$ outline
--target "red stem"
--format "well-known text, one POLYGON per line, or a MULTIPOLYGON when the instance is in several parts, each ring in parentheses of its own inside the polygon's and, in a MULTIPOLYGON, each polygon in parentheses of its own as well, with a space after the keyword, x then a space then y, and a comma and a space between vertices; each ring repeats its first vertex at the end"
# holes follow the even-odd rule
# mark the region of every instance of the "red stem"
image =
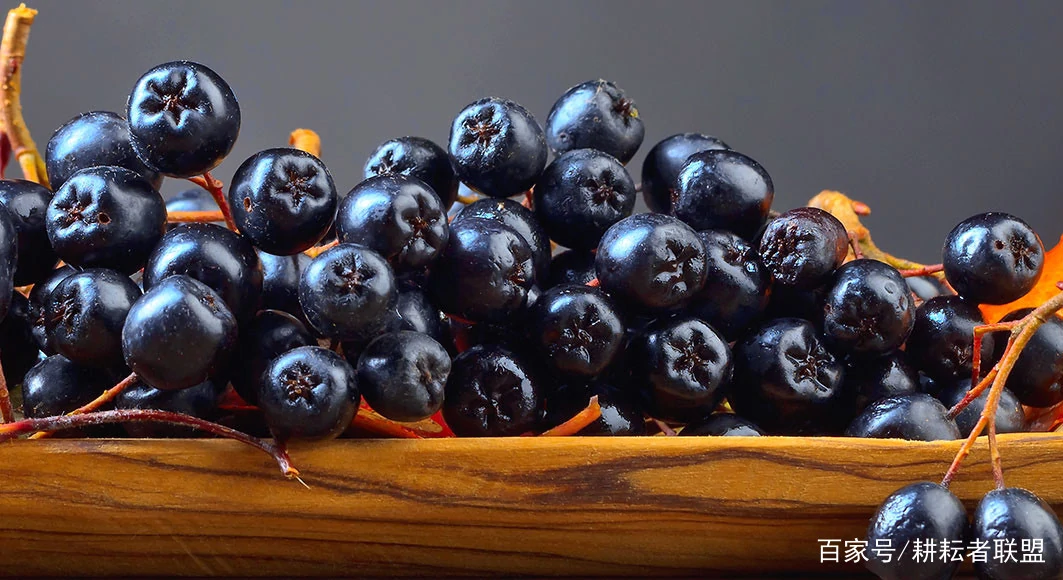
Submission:
POLYGON ((596 277, 585 283, 586 286, 591 287, 599 287, 600 285, 600 280, 596 277))
POLYGON ((13 410, 2 364, 0 362, 0 422, 5 423, 11 423, 14 419, 13 410))
POLYGON ((209 171, 200 176, 192 177, 187 179, 203 188, 210 193, 219 207, 227 225, 232 231, 238 231, 232 216, 231 209, 223 189, 223 183, 213 177, 209 171))
MULTIPOLYGON (((137 382, 139 378, 136 373, 132 373, 114 386, 106 390, 100 395, 92 401, 66 414, 68 415, 77 415, 95 411, 113 400, 124 391, 137 382)), ((40 439, 48 437, 51 433, 47 431, 42 431, 31 436, 30 439, 40 439)))
POLYGON ((582 410, 571 418, 563 423, 542 433, 540 436, 548 437, 565 436, 570 436, 575 435, 601 417, 601 408, 598 400, 598 396, 594 395, 590 399, 587 407, 582 410))
POLYGON ((943 271, 943 264, 935 264, 933 265, 927 265, 919 268, 900 270, 899 271, 903 277, 921 277, 937 273, 943 271))

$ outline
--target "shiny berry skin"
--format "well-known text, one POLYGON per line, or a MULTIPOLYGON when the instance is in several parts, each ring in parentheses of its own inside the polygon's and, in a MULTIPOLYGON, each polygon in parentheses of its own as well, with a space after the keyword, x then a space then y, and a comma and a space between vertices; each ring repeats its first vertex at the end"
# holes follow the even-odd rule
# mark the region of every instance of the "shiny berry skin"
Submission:
POLYGON ((711 413, 720 403, 731 380, 733 363, 730 349, 724 339, 703 321, 692 318, 679 318, 659 321, 646 329, 634 342, 630 351, 634 359, 634 374, 637 384, 643 385, 643 395, 647 402, 647 412, 654 418, 684 422, 700 419, 711 413))
POLYGON ((429 299, 425 292, 416 287, 401 287, 399 291, 396 305, 393 312, 389 314, 386 332, 411 331, 425 334, 439 342, 445 344, 449 337, 446 323, 442 313, 429 299))
POLYGON ((696 294, 687 308, 687 313, 705 321, 730 341, 739 339, 758 323, 767 307, 769 298, 770 276, 764 267, 756 250, 747 242, 736 234, 721 230, 708 230, 697 233, 705 248, 707 272, 704 288, 696 294))
POLYGON ((609 299, 597 289, 574 285, 562 285, 548 290, 538 299, 531 313, 534 337, 546 363, 555 371, 563 375, 591 377, 601 373, 614 359, 620 351, 624 341, 624 325, 618 313, 609 299))
POLYGON ((623 301, 632 303, 646 309, 659 310, 675 307, 689 299, 703 288, 707 274, 705 248, 697 233, 684 223, 672 217, 659 214, 637 214, 617 222, 603 236, 596 255, 596 273, 603 290, 623 301))
POLYGON ((852 422, 845 431, 845 436, 869 438, 896 438, 919 441, 954 440, 962 437, 955 421, 946 418, 947 410, 940 401, 925 393, 912 394, 888 397, 869 404, 852 422))
MULTIPOLYGON (((217 402, 217 388, 212 382, 208 381, 189 388, 176 391, 159 390, 140 382, 126 389, 115 398, 114 405, 116 409, 152 409, 184 414, 212 421, 218 413, 217 402)), ((191 428, 173 425, 138 422, 123 423, 123 427, 129 436, 139 438, 195 438, 203 436, 202 432, 191 428)))
POLYGON ((651 211, 659 213, 671 213, 674 201, 678 195, 678 177, 690 156, 701 151, 716 150, 730 150, 729 146, 715 137, 694 133, 684 133, 670 136, 656 144, 647 154, 642 167, 642 184, 644 200, 651 211))
POLYGON ((240 107, 229 85, 214 71, 201 64, 188 61, 175 61, 156 66, 140 77, 130 95, 127 104, 127 115, 132 145, 138 157, 150 167, 165 175, 176 177, 189 177, 205 173, 218 165, 230 152, 239 133, 241 120, 240 107))
POLYGON ((363 174, 365 179, 383 175, 402 175, 418 179, 428 184, 441 200, 443 209, 449 208, 457 200, 459 183, 446 151, 430 140, 418 137, 407 136, 389 140, 378 146, 366 161, 363 174))
POLYGON ((904 279, 913 294, 920 299, 924 301, 934 297, 948 295, 954 295, 955 293, 951 291, 940 281, 932 276, 911 276, 904 279))
POLYGON ((262 274, 263 278, 260 308, 264 310, 268 309, 282 311, 301 319, 303 315, 302 308, 299 302, 298 290, 301 273, 311 261, 310 257, 303 253, 287 256, 278 256, 259 251, 257 252, 262 268, 262 274))
POLYGON ((399 175, 385 175, 368 179, 355 186, 342 201, 336 220, 337 235, 341 243, 354 243, 372 249, 387 259, 397 274, 417 271, 430 266, 440 255, 448 243, 450 231, 446 210, 439 198, 426 183, 416 178, 399 175))
POLYGON ((843 364, 828 351, 811 323, 800 319, 784 318, 768 322, 733 348, 734 376, 728 398, 735 412, 773 434, 796 434, 829 433, 837 431, 847 419, 839 410, 844 375, 843 364))
POLYGON ((327 349, 315 346, 304 346, 289 351, 273 360, 264 373, 264 381, 258 393, 258 403, 271 429, 278 437, 315 440, 335 438, 347 428, 357 413, 360 397, 354 370, 342 356, 327 349))
POLYGON ((0 204, 7 212, 17 233, 17 265, 14 272, 14 285, 21 286, 37 283, 49 275, 59 260, 51 246, 47 233, 45 217, 52 194, 47 188, 33 182, 22 180, 0 180, 0 204))
POLYGON ((92 401, 104 391, 114 385, 115 379, 110 371, 79 365, 59 355, 53 355, 41 361, 27 372, 22 385, 23 412, 27 418, 39 418, 66 414, 92 401))
POLYGON ((0 323, 0 365, 8 386, 20 385, 27 371, 38 362, 40 355, 38 347, 32 331, 33 326, 29 311, 29 300, 19 292, 11 292, 11 303, 6 316, 0 323))
POLYGON ((395 277, 390 267, 381 255, 367 248, 353 244, 341 244, 326 251, 311 261, 302 274, 299 289, 300 303, 311 326, 326 337, 354 341, 368 341, 385 330, 390 310, 395 307, 398 291, 395 277))
POLYGON ((904 353, 898 351, 886 356, 874 358, 857 358, 846 361, 844 376, 844 389, 854 415, 860 413, 870 404, 886 397, 913 394, 921 390, 918 372, 909 364, 904 353))
POLYGON ((559 156, 571 150, 588 148, 603 152, 626 164, 633 157, 643 141, 645 127, 633 100, 627 98, 625 92, 609 81, 599 79, 584 82, 569 89, 553 105, 546 120, 545 133, 548 146, 559 156))
POLYGON ((481 218, 495 221, 515 231, 528 245, 532 252, 537 281, 545 279, 548 274, 552 251, 550 240, 533 212, 515 200, 486 198, 465 206, 462 211, 450 222, 455 225, 465 219, 481 218))
MULTIPOLYGON (((166 202, 166 207, 168 212, 188 211, 219 211, 219 207, 210 193, 201 187, 196 186, 182 191, 169 198, 166 202)), ((221 221, 219 225, 225 225, 221 221)))
POLYGON ((382 335, 371 342, 362 353, 356 368, 357 383, 366 401, 374 411, 391 420, 412 422, 426 419, 442 408, 446 382, 451 370, 451 359, 445 348, 426 334, 409 331, 400 331, 382 335))
POLYGON ((551 240, 569 248, 588 251, 596 248, 602 236, 612 225, 631 214, 636 201, 635 185, 624 166, 613 156, 591 149, 576 149, 562 154, 545 169, 534 190, 534 207, 536 216, 551 240))
POLYGON ((57 285, 50 295, 44 315, 49 344, 60 354, 80 365, 112 368, 122 363, 122 347, 121 336, 124 323, 131 307, 142 294, 140 288, 128 277, 112 270, 100 269, 88 269, 69 276, 57 285))
POLYGON ((512 101, 491 97, 479 100, 465 107, 453 121, 449 142, 449 152, 453 167, 460 180, 476 191, 492 197, 510 197, 528 190, 533 186, 546 165, 547 149, 543 129, 527 109, 512 101))
POLYGON ((119 167, 103 166, 85 169, 74 174, 55 194, 49 204, 46 214, 47 233, 53 248, 61 259, 75 267, 97 267, 113 269, 128 275, 143 267, 149 254, 161 238, 166 226, 166 211, 164 201, 157 191, 139 174, 119 167))
MULTIPOLYGON (((973 332, 975 327, 985 323, 981 312, 976 305, 957 296, 942 296, 928 300, 918 307, 913 328, 906 345, 906 350, 912 363, 932 379, 946 383, 971 377, 973 360, 973 332)), ((988 371, 994 346, 994 337, 992 333, 983 335, 981 353, 982 369, 988 371)))
POLYGON ((530 291, 536 279, 533 254, 527 243, 517 232, 495 221, 481 218, 468 218, 452 224, 450 243, 433 268, 427 286, 429 296, 445 313, 457 315, 475 322, 500 322, 508 319, 525 307, 530 291))
POLYGON ((830 286, 829 281, 823 285, 809 289, 804 289, 778 284, 772 284, 769 293, 768 304, 761 320, 767 320, 777 318, 801 318, 809 321, 821 332, 823 327, 823 303, 830 286))
POLYGON ((517 436, 537 429, 542 418, 544 387, 527 362, 508 349, 497 346, 490 345, 472 347, 454 359, 445 390, 443 416, 448 426, 460 437, 480 437, 517 436))
POLYGON ((331 226, 335 217, 339 198, 332 176, 319 158, 300 150, 289 148, 273 148, 256 153, 242 163, 234 175, 228 193, 228 199, 237 228, 261 250, 278 255, 290 255, 299 253, 313 246, 322 239, 331 226))
POLYGON ((126 119, 115 113, 106 111, 94 111, 81 114, 66 122, 55 131, 45 147, 45 162, 50 185, 56 191, 76 172, 89 167, 102 166, 119 166, 140 174, 157 189, 161 186, 163 178, 158 172, 148 167, 135 153, 131 141, 129 125, 126 119))
POLYGON ((841 266, 847 255, 849 248, 848 235, 842 223, 828 212, 812 207, 801 207, 786 212, 769 222, 761 238, 759 252, 763 262, 778 284, 805 289, 811 289, 828 281, 834 270, 841 266))
POLYGON ((910 548, 919 540, 921 546, 930 541, 941 542, 944 538, 952 546, 967 548, 966 537, 968 526, 966 510, 960 500, 947 489, 935 483, 921 482, 908 485, 890 495, 881 505, 870 521, 867 533, 867 569, 883 580, 936 580, 952 577, 961 562, 942 558, 927 559, 914 557, 916 551, 910 548), (876 546, 893 547, 895 551, 875 550, 876 546), (907 545, 910 549, 902 552, 900 547, 907 545))
POLYGON ((32 324, 32 334, 39 349, 48 355, 55 354, 55 348, 50 344, 46 328, 46 311, 49 301, 51 292, 67 277, 78 271, 69 265, 64 265, 54 270, 46 279, 34 285, 29 295, 28 313, 29 319, 32 324))
POLYGON ((220 295, 234 315, 241 321, 249 319, 257 311, 263 283, 262 268, 255 250, 248 239, 224 227, 201 223, 190 223, 180 225, 165 234, 150 256, 144 269, 144 289, 150 289, 169 276, 184 275, 204 283, 220 295))
POLYGON ((1028 224, 1015 216, 998 212, 990 212, 971 217, 958 224, 948 235, 945 242, 942 261, 946 278, 959 295, 979 304, 1006 304, 1021 297, 1031 290, 1040 278, 1044 264, 1044 250, 1041 240, 1028 224))
MULTIPOLYGON (((1005 388, 1001 393, 995 417, 995 421, 997 433, 1017 433, 1025 430, 1025 417, 1022 404, 1011 391, 1005 388)), ((976 425, 985 406, 988 397, 989 389, 973 400, 955 417, 955 421, 960 431, 962 437, 967 437, 976 425)), ((970 389, 971 385, 970 379, 965 379, 944 387, 935 396, 945 407, 950 409, 961 401, 970 389)))
POLYGON ((686 436, 763 436, 767 434, 754 424, 734 414, 728 413, 714 413, 702 419, 690 423, 680 431, 679 435, 686 436))
POLYGON ((672 205, 673 215, 687 223, 696 230, 723 229, 731 231, 746 239, 752 239, 764 224, 774 198, 774 188, 770 176, 758 162, 736 151, 718 149, 698 152, 691 155, 678 174, 676 184, 676 194, 672 205))
POLYGON ((988 546, 989 555, 984 562, 975 562, 974 566, 980 578, 992 580, 1008 580, 1057 579, 1063 576, 1063 528, 1052 506, 1027 490, 1019 488, 1005 488, 989 491, 974 510, 970 532, 970 543, 979 542, 988 546), (1039 561, 1024 561, 1023 555, 1034 551, 1022 549, 1024 542, 1029 545, 1040 541, 1039 561), (1012 557, 1004 555, 1005 545, 1013 547, 1012 557), (999 557, 992 555, 994 548, 998 550, 999 557))
POLYGON ((237 338, 237 320, 219 295, 204 283, 182 275, 173 275, 162 280, 147 291, 131 308, 122 331, 122 346, 126 365, 148 385, 163 390, 177 390, 191 387, 221 375, 226 369, 237 338))
POLYGON ((290 314, 274 310, 261 310, 250 321, 240 327, 237 346, 233 355, 229 377, 231 384, 239 395, 250 404, 255 404, 265 369, 274 358, 297 347, 316 345, 317 342, 305 326, 290 314))
POLYGON ((646 431, 645 419, 639 402, 630 393, 599 381, 594 381, 587 385, 575 385, 565 386, 547 395, 546 405, 547 409, 546 424, 555 426, 567 421, 586 408, 592 396, 598 396, 598 403, 602 411, 600 417, 578 432, 579 436, 627 436, 644 435, 646 431))
MULTIPOLYGON (((1035 407, 1052 407, 1063 400, 1063 320, 1058 316, 1049 316, 1045 321, 1034 333, 1020 353, 1005 384, 1024 405, 1035 407)), ((996 361, 1003 357, 1006 341, 1004 333, 998 333, 992 358, 983 362, 983 368, 988 369, 996 361)), ((1033 308, 1025 308, 1013 312, 1002 318, 1001 322, 1020 320, 1031 312, 1033 308)))
POLYGON ((549 288, 563 284, 570 284, 585 285, 596 278, 595 261, 595 253, 575 250, 566 250, 554 256, 551 260, 546 281, 543 287, 549 288))
POLYGON ((11 297, 14 290, 14 276, 17 265, 18 249, 17 231, 13 222, 7 211, 0 208, 0 322, 6 317, 11 301, 11 297))
POLYGON ((861 259, 844 264, 836 272, 824 302, 824 334, 834 351, 857 355, 882 355, 890 353, 900 347, 908 337, 913 327, 916 309, 910 292, 903 278, 895 268, 877 260, 861 259))

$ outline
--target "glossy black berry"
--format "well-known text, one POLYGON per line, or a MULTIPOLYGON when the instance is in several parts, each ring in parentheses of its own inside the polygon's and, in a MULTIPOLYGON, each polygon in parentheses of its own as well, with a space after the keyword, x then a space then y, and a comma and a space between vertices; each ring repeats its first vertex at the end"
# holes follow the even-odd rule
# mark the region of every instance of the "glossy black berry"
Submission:
POLYGON ((338 200, 338 194, 331 175, 319 158, 300 150, 289 148, 275 148, 262 151, 251 156, 236 170, 228 192, 228 199, 237 228, 263 251, 279 255, 297 254, 315 245, 328 231, 336 215, 338 200))
POLYGON ((654 418, 684 422, 700 419, 711 413, 723 399, 732 375, 732 353, 724 339, 703 321, 692 318, 679 318, 660 321, 646 329, 635 341, 630 352, 634 359, 634 374, 637 384, 642 385, 643 395, 647 402, 647 412, 654 418))
POLYGON ((528 245, 532 251, 537 281, 544 279, 548 274, 552 254, 550 240, 546 233, 532 211, 515 201, 508 199, 481 199, 467 206, 452 220, 452 224, 460 223, 464 219, 481 218, 495 221, 515 231, 528 245))
POLYGON ((352 189, 343 200, 336 219, 337 234, 341 243, 354 243, 372 249, 387 259, 397 273, 417 272, 431 265, 444 250, 449 240, 450 230, 446 210, 439 198, 425 182, 413 177, 389 174, 365 180, 352 189))
POLYGON ((980 578, 992 580, 1008 580, 1057 579, 1063 576, 1063 528, 1053 508, 1030 491, 1019 488, 1005 488, 989 491, 975 509, 970 532, 970 542, 984 545, 985 561, 975 561, 974 566, 980 578))
MULTIPOLYGON (((218 413, 217 404, 217 388, 214 383, 208 381, 198 385, 177 391, 159 390, 140 382, 126 389, 116 397, 114 404, 116 409, 152 409, 178 413, 213 421, 218 413)), ((202 432, 191 428, 172 425, 141 422, 130 422, 122 425, 129 436, 140 438, 195 438, 204 436, 202 432)))
POLYGON ((707 322, 730 341, 738 340, 759 322, 768 304, 769 298, 770 276, 764 267, 756 250, 747 242, 736 234, 721 230, 708 230, 697 233, 706 250, 706 279, 703 289, 694 296, 687 309, 688 313, 707 322))
POLYGON ((596 248, 602 236, 613 224, 631 215, 636 199, 635 185, 624 166, 614 157, 594 149, 576 149, 562 154, 547 167, 534 188, 534 207, 536 216, 551 240, 569 248, 588 251, 596 248))
MULTIPOLYGON (((944 296, 929 299, 917 308, 914 326, 906 345, 906 350, 912 363, 934 380, 946 383, 971 377, 973 360, 973 332, 975 327, 985 323, 982 314, 976 305, 957 296, 944 296)), ((982 340, 981 361, 990 361, 993 352, 994 338, 991 334, 985 334, 982 340)), ((988 370, 991 366, 983 362, 982 368, 988 370)))
POLYGON ((809 289, 805 289, 777 284, 772 284, 769 293, 768 305, 761 320, 767 320, 777 318, 801 318, 810 322, 821 332, 823 327, 823 304, 830 285, 828 280, 825 284, 809 289))
POLYGON ((533 254, 527 243, 517 232, 495 221, 482 218, 468 218, 452 225, 450 242, 433 269, 428 284, 429 296, 444 312, 457 315, 475 322, 497 322, 506 320, 525 307, 530 291, 536 280, 533 254))
POLYGON ((115 113, 106 111, 94 111, 81 114, 66 122, 55 131, 45 147, 45 162, 50 185, 56 191, 76 172, 86 168, 98 166, 119 166, 133 171, 141 175, 157 189, 161 186, 163 178, 158 172, 148 167, 137 155, 132 147, 129 125, 126 119, 115 113))
MULTIPOLYGON (((1063 320, 1058 316, 1049 316, 1035 332, 1020 353, 1005 384, 1024 405, 1035 407, 1052 407, 1063 400, 1063 320)), ((1006 341, 1006 333, 997 333, 992 359, 983 362, 983 368, 990 368, 992 364, 1003 357, 1006 341)), ((1025 308, 1009 313, 1000 322, 1007 322, 1020 320, 1032 312, 1033 308, 1025 308)))
POLYGON ((1044 264, 1044 250, 1041 240, 1028 224, 1015 216, 998 212, 990 212, 971 217, 957 225, 947 236, 943 252, 943 262, 946 279, 959 295, 979 304, 1004 304, 1014 301, 1030 291, 1040 278, 1044 264))
POLYGON ((762 436, 767 434, 753 423, 734 414, 728 413, 714 413, 701 420, 692 422, 682 429, 679 434, 685 436, 762 436))
POLYGON ((715 137, 694 133, 684 133, 670 136, 656 144, 647 154, 642 167, 642 184, 644 200, 651 211, 662 213, 671 213, 674 202, 678 195, 678 177, 690 156, 701 151, 714 150, 730 150, 729 146, 715 137))
POLYGON ((377 147, 367 160, 364 167, 364 179, 384 175, 402 175, 419 179, 429 185, 441 200, 443 208, 449 208, 457 200, 459 183, 446 151, 430 140, 418 137, 407 136, 389 140, 377 147))
POLYGON ((542 418, 544 387, 527 362, 509 350, 496 346, 475 346, 454 359, 445 390, 443 416, 448 426, 460 437, 515 436, 536 430, 542 418))
POLYGON ((925 393, 912 394, 888 397, 869 404, 852 422, 845 431, 845 435, 852 437, 877 438, 896 438, 920 441, 951 440, 959 439, 961 435, 956 422, 946 417, 947 410, 940 401, 925 393))
POLYGON ((496 98, 484 98, 465 107, 453 121, 449 142, 449 154, 456 173, 460 180, 476 191, 492 197, 510 197, 528 190, 533 186, 546 165, 547 148, 543 130, 533 116, 522 106, 512 101, 496 98))
POLYGON ((531 314, 534 336, 545 362, 559 374, 590 377, 601 373, 614 359, 620 351, 624 341, 624 325, 612 302, 597 289, 574 285, 564 285, 551 288, 539 298, 531 314))
POLYGON ((48 238, 59 257, 73 266, 110 268, 129 275, 143 267, 149 254, 162 237, 166 224, 166 211, 163 199, 147 180, 131 170, 112 166, 102 166, 81 170, 69 178, 50 201, 46 214, 46 223, 48 238))
POLYGON ((964 551, 968 548, 965 542, 968 525, 966 510, 958 498, 945 488, 935 483, 921 482, 906 486, 888 496, 872 518, 867 533, 866 568, 883 580, 936 580, 952 577, 961 562, 952 558, 917 558, 914 546, 917 541, 924 547, 929 542, 938 543, 947 539, 950 546, 964 551))
POLYGON ((846 398, 850 401, 853 414, 859 414, 871 403, 887 397, 912 394, 921 390, 918 372, 908 362, 904 353, 897 352, 886 356, 874 358, 858 358, 847 361, 844 373, 844 387, 846 398))
POLYGON ((587 251, 566 250, 554 256, 551 260, 546 281, 543 287, 548 288, 564 284, 570 284, 585 285, 595 279, 597 275, 595 268, 595 253, 587 251))
POLYGON ((398 293, 394 274, 383 257, 370 249, 353 244, 341 244, 319 255, 303 270, 299 289, 300 303, 309 322, 317 331, 326 336, 343 340, 368 341, 385 330, 389 312, 395 306, 398 293))
POLYGON ((211 193, 199 186, 183 190, 169 198, 166 202, 166 207, 168 212, 190 211, 219 211, 219 208, 211 193))
POLYGON ((703 288, 707 275, 705 247, 697 233, 684 223, 672 217, 659 214, 636 214, 615 224, 603 236, 596 255, 596 272, 602 289, 621 300, 654 310, 673 308, 688 300, 703 288))
POLYGON ((6 209, 17 234, 17 263, 14 273, 14 285, 21 286, 37 283, 50 274, 58 260, 49 240, 46 227, 46 213, 53 194, 46 188, 33 182, 22 180, 0 180, 0 206, 6 209))
POLYGON ((723 229, 731 231, 746 239, 752 239, 764 224, 774 198, 773 182, 762 166, 754 160, 738 152, 717 149, 694 153, 689 157, 677 176, 676 193, 672 206, 673 215, 687 223, 696 230, 713 229, 723 229))
POLYGON ((216 167, 230 152, 239 133, 241 117, 239 105, 230 87, 217 73, 203 65, 188 61, 176 61, 156 66, 140 77, 130 95, 127 104, 127 114, 132 144, 137 156, 150 167, 165 175, 180 177, 199 175, 216 167))
POLYGON ((626 164, 633 157, 643 141, 645 128, 634 101, 612 82, 600 79, 584 82, 569 89, 553 105, 546 120, 545 132, 548 145, 558 156, 570 150, 589 148, 604 152, 626 164))
POLYGON ((848 234, 842 223, 828 212, 812 207, 801 207, 786 212, 769 222, 761 238, 759 252, 763 262, 778 284, 806 289, 811 289, 828 281, 834 270, 841 266, 849 250, 848 234))
POLYGON ((414 287, 405 287, 400 288, 395 308, 389 316, 386 332, 412 331, 426 334, 440 343, 445 343, 449 335, 445 318, 440 310, 433 304, 422 290, 414 287))
POLYGON ((916 308, 910 292, 901 275, 895 268, 877 260, 861 259, 844 264, 836 272, 824 301, 824 334, 831 346, 838 352, 860 355, 882 355, 890 353, 900 347, 908 337, 914 324, 916 308))
MULTIPOLYGON (((1012 392, 1005 388, 1001 393, 995 417, 996 429, 998 433, 1017 433, 1025 430, 1025 415, 1021 403, 1012 392)), ((973 400, 954 418, 962 437, 967 437, 976 425, 985 406, 989 392, 988 388, 978 397, 973 400)), ((935 396, 942 402, 945 407, 950 409, 961 401, 970 389, 971 385, 970 379, 965 379, 954 383, 941 389, 935 396)))
POLYGON ((934 297, 948 295, 954 295, 955 293, 951 291, 939 280, 932 276, 911 276, 904 279, 913 294, 919 299, 924 301, 934 297))
POLYGON ((290 314, 274 310, 262 310, 240 328, 237 347, 232 357, 231 371, 229 375, 230 382, 236 391, 244 400, 253 405, 257 402, 258 391, 261 386, 264 371, 274 358, 296 347, 316 345, 316 340, 302 323, 290 314))
POLYGON ((0 208, 0 322, 6 317, 11 301, 11 297, 14 290, 14 276, 17 265, 18 246, 17 231, 8 212, 0 208))
POLYGON ((184 275, 204 283, 220 295, 232 313, 241 321, 248 320, 258 309, 263 283, 263 272, 258 256, 248 239, 224 227, 201 223, 190 223, 181 225, 166 233, 150 255, 144 269, 144 287, 149 290, 169 276, 184 275))
POLYGON ((41 361, 26 373, 22 386, 23 413, 28 418, 39 418, 66 414, 92 401, 104 391, 114 385, 115 377, 106 370, 79 365, 59 355, 53 355, 41 361))
POLYGON ((387 418, 397 421, 419 421, 429 417, 442 408, 446 382, 451 370, 451 359, 445 348, 426 334, 409 331, 401 331, 382 335, 371 342, 362 353, 357 365, 356 372, 359 389, 372 409, 387 418))
POLYGON ((51 292, 67 277, 78 271, 69 265, 65 265, 52 271, 50 275, 40 282, 34 285, 29 295, 28 313, 32 326, 32 332, 35 342, 40 350, 49 355, 56 353, 48 338, 46 327, 46 314, 51 292))
POLYGON ((354 370, 343 357, 327 349, 315 346, 303 346, 276 357, 265 371, 265 378, 258 395, 258 404, 273 432, 280 438, 317 439, 335 438, 348 427, 357 412, 360 398, 354 370))
POLYGON ((221 297, 207 285, 183 275, 174 275, 163 279, 146 292, 131 308, 122 331, 122 343, 124 358, 128 367, 150 386, 165 390, 189 388, 219 375, 225 371, 237 339, 237 321, 221 297))
POLYGON ((301 273, 311 261, 310 257, 303 253, 287 256, 279 256, 258 251, 258 255, 262 268, 262 274, 263 278, 260 308, 283 311, 301 319, 303 315, 298 296, 298 290, 301 273))
POLYGON ((734 376, 728 398, 735 411, 770 433, 785 434, 831 433, 840 429, 848 419, 839 408, 843 393, 844 365, 827 350, 812 324, 801 319, 785 318, 768 322, 751 335, 734 346, 734 376))
POLYGON ((44 314, 48 343, 60 354, 80 365, 110 368, 122 363, 122 349, 121 336, 124 323, 130 309, 142 293, 139 287, 127 276, 105 269, 88 269, 69 276, 59 283, 51 293, 44 314))
POLYGON ((601 412, 600 417, 577 433, 581 436, 623 436, 644 435, 646 431, 645 420, 641 406, 634 396, 630 393, 600 381, 595 381, 587 385, 575 385, 565 386, 549 394, 546 401, 547 413, 546 421, 548 425, 558 425, 568 420, 586 408, 592 396, 597 396, 601 412))
POLYGON ((29 311, 29 300, 19 292, 15 291, 11 295, 11 300, 7 315, 0 323, 0 365, 2 365, 3 375, 9 387, 20 384, 27 371, 38 362, 40 355, 38 346, 32 332, 33 324, 29 311))

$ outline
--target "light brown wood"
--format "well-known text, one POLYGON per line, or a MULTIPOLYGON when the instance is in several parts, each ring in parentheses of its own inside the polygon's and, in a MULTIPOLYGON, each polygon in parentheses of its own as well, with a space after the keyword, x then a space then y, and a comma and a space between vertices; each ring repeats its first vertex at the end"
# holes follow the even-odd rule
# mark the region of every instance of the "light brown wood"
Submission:
MULTIPOLYGON (((79 440, 22 441, 0 445, 4 477, 0 490, 0 574, 29 575, 417 575, 433 577, 452 574, 619 575, 699 576, 738 573, 762 575, 799 571, 824 575, 858 573, 859 567, 819 563, 819 538, 862 538, 869 517, 885 496, 911 481, 940 479, 959 444, 841 439, 763 438, 548 438, 413 440, 348 440, 293 448, 292 456, 311 489, 283 479, 268 456, 223 440, 157 441, 79 440)), ((1008 484, 1030 488, 1058 508, 1063 507, 1063 436, 1024 434, 1000 437, 1008 484)), ((953 486, 958 495, 972 506, 992 485, 984 441, 980 442, 953 486)))

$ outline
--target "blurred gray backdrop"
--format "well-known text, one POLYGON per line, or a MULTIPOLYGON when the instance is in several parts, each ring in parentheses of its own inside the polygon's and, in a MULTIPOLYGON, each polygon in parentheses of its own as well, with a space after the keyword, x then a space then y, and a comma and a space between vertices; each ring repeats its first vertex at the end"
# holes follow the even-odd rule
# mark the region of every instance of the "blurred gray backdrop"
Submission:
MULTIPOLYGON (((25 117, 42 150, 53 129, 79 112, 97 109, 123 111, 126 97, 138 75, 159 62, 191 58, 214 68, 232 85, 242 105, 243 127, 236 149, 215 175, 226 182, 241 161, 260 149, 285 144, 290 129, 307 126, 322 134, 325 159, 343 193, 358 183, 365 158, 378 143, 398 135, 421 135, 445 144, 451 119, 466 104, 484 95, 504 96, 522 103, 543 121, 555 98, 577 82, 600 77, 615 81, 634 98, 647 127, 646 142, 630 166, 637 182, 643 154, 657 141, 675 132, 696 131, 716 135, 760 162, 774 178, 777 208, 796 207, 823 188, 840 189, 874 208, 867 221, 881 247, 915 259, 939 262, 942 239, 957 221, 980 211, 1001 210, 1026 218, 1051 248, 1063 230, 1063 66, 1063 2, 727 2, 615 0, 597 2, 527 1, 320 2, 242 1, 101 1, 37 0, 29 3, 40 11, 30 38, 23 79, 25 117)), ((163 189, 171 193, 184 185, 170 181, 163 189)))

